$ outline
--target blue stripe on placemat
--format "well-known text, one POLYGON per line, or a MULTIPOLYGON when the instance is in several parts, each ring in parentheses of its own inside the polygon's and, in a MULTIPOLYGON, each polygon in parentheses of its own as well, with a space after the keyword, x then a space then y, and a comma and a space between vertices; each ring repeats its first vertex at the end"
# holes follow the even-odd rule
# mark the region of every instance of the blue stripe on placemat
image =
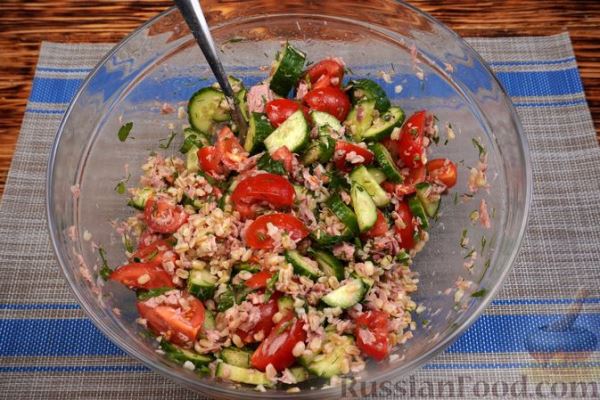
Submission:
MULTIPOLYGON (((106 355, 121 355, 124 353, 100 333, 88 319, 6 319, 0 321, 0 356, 61 356, 106 355), (36 332, 36 335, 28 336, 22 332, 36 332)), ((483 315, 446 351, 452 353, 503 353, 528 352, 525 340, 528 334, 545 336, 539 332, 539 328, 560 319, 561 315, 483 315)), ((577 318, 576 328, 595 331, 600 324, 600 314, 582 314, 577 318)), ((596 347, 596 342, 577 343, 593 351, 596 347)))

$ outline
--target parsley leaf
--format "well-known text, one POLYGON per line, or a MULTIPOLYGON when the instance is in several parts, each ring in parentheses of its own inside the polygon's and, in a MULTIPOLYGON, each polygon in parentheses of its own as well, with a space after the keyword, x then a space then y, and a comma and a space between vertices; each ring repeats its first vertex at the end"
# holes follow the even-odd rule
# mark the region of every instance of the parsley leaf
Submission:
POLYGON ((479 156, 482 157, 486 154, 486 150, 484 146, 480 143, 478 139, 474 138, 472 138, 472 142, 473 144, 477 149, 479 153, 479 156))
POLYGON ((176 134, 175 132, 171 132, 170 136, 168 138, 164 138, 158 141, 160 142, 159 147, 162 149, 168 149, 170 146, 176 134))
POLYGON ((133 127, 133 122, 128 122, 121 126, 118 132, 118 139, 122 142, 124 142, 128 137, 133 127))
POLYGON ((472 293, 471 292, 471 297, 480 298, 485 296, 487 292, 487 289, 484 288, 472 293))
POLYGON ((106 254, 105 250, 101 247, 99 247, 98 250, 100 257, 102 261, 102 266, 100 269, 99 274, 102 279, 106 281, 109 277, 112 272, 112 270, 108 265, 107 259, 106 258, 106 254))
POLYGON ((258 160, 257 164, 257 168, 264 171, 276 174, 282 175, 286 175, 287 173, 284 166, 282 162, 277 160, 273 160, 266 151, 262 157, 258 160))
POLYGON ((119 194, 124 194, 126 189, 124 181, 120 181, 115 187, 114 190, 119 194))

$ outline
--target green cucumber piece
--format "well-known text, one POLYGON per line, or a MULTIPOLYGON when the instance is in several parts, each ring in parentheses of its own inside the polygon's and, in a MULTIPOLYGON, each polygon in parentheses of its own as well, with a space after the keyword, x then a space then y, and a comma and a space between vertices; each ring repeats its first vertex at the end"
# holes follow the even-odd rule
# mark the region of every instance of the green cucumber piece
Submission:
POLYGON ((323 164, 327 163, 332 158, 334 154, 336 141, 332 137, 328 136, 321 136, 317 139, 312 141, 307 149, 304 153, 302 159, 302 163, 305 165, 310 165, 316 162, 323 164))
POLYGON ((324 250, 311 250, 310 253, 315 260, 318 264, 322 272, 327 276, 334 276, 338 281, 342 281, 344 278, 344 266, 341 261, 336 258, 331 253, 324 250))
POLYGON ((429 225, 428 218, 425 210, 420 200, 415 196, 413 196, 408 199, 408 205, 414 217, 417 217, 420 221, 420 226, 424 229, 428 229, 429 225))
POLYGON ((212 87, 205 87, 193 94, 188 103, 188 116, 190 124, 194 130, 204 133, 209 133, 215 122, 222 122, 231 119, 230 110, 222 108, 222 104, 225 99, 225 95, 219 90, 212 87))
POLYGON ((354 278, 321 298, 321 301, 327 305, 333 307, 339 307, 343 309, 349 308, 360 302, 363 298, 367 291, 367 288, 361 279, 357 278, 354 278))
POLYGON ((309 136, 309 127, 302 110, 297 110, 268 136, 264 141, 265 146, 271 155, 272 154, 281 147, 285 146, 292 152, 297 152, 303 149, 308 144, 309 136))
POLYGON ((203 325, 204 330, 214 330, 216 326, 214 313, 211 310, 205 309, 205 317, 203 325))
POLYGON ((227 364, 242 368, 251 368, 250 360, 252 353, 246 350, 241 349, 234 347, 228 347, 221 350, 220 357, 227 364))
POLYGON ((233 266, 233 270, 236 272, 244 271, 248 271, 252 273, 260 272, 262 269, 259 264, 245 263, 238 263, 233 266))
POLYGON ((361 165, 362 166, 357 167, 351 172, 350 177, 351 181, 358 184, 364 188, 372 197, 374 202, 377 207, 383 207, 390 203, 390 199, 387 193, 377 182, 371 175, 368 171, 366 167, 361 165))
POLYGON ((365 100, 357 103, 351 110, 344 123, 348 129, 347 131, 352 137, 354 141, 358 142, 362 141, 363 133, 367 131, 371 126, 374 118, 375 102, 374 100, 365 100))
POLYGON ((310 115, 313 122, 313 125, 319 128, 326 126, 330 127, 336 131, 340 131, 342 129, 342 125, 339 120, 332 115, 325 112, 314 110, 316 111, 311 111, 310 115))
POLYGON ((318 267, 318 264, 313 260, 307 257, 301 255, 298 251, 294 250, 289 250, 285 252, 285 257, 286 261, 292 265, 295 273, 305 276, 313 280, 315 280, 321 276, 322 274, 318 267))
POLYGON ((282 97, 286 97, 290 91, 297 83, 303 71, 306 55, 302 52, 296 49, 286 42, 283 49, 280 51, 275 63, 269 86, 271 90, 282 97))
POLYGON ((362 140, 374 142, 379 141, 389 136, 396 127, 400 127, 404 121, 405 117, 403 110, 398 107, 391 107, 388 111, 374 119, 371 126, 360 136, 362 140))
POLYGON ((294 301, 292 297, 288 296, 281 296, 277 301, 278 307, 278 311, 283 312, 291 311, 292 313, 294 310, 294 301))
POLYGON ((219 362, 215 370, 215 376, 220 378, 229 380, 234 382, 243 383, 251 385, 273 386, 273 382, 268 379, 265 373, 251 368, 243 368, 222 362, 219 362))
POLYGON ((360 101, 369 100, 374 100, 376 109, 381 113, 385 112, 390 108, 391 104, 385 92, 381 86, 372 80, 368 79, 359 79, 350 81, 351 88, 351 98, 353 103, 355 104, 360 101))
POLYGON ((139 210, 144 210, 146 203, 150 197, 154 196, 154 189, 149 187, 145 187, 140 189, 136 189, 134 196, 129 200, 128 205, 135 208, 139 210))
POLYGON ((330 247, 347 240, 351 239, 354 235, 350 229, 346 227, 344 231, 339 235, 332 235, 328 234, 321 229, 317 229, 311 233, 311 238, 320 246, 326 247, 330 247))
POLYGON ((358 235, 359 231, 358 221, 356 215, 352 210, 352 209, 345 204, 338 193, 334 193, 336 194, 331 195, 326 202, 327 207, 331 210, 346 227, 351 231, 353 235, 358 235))
POLYGON ((423 182, 415 185, 417 198, 419 199, 428 217, 434 218, 437 214, 439 210, 441 202, 441 195, 438 193, 432 193, 432 188, 430 184, 426 182, 423 182))
POLYGON ((299 366, 295 367, 288 368, 291 374, 294 378, 295 379, 295 383, 300 383, 305 381, 309 379, 309 374, 308 370, 303 367, 299 366))
POLYGON ((191 128, 187 128, 183 130, 184 140, 179 150, 181 153, 186 154, 195 146, 196 150, 202 147, 208 146, 210 143, 204 134, 200 133, 196 131, 191 128))
POLYGON ((250 117, 247 134, 244 144, 244 149, 250 153, 255 153, 263 147, 264 140, 275 130, 264 113, 252 112, 250 117))
POLYGON ((160 343, 160 348, 164 351, 167 358, 179 364, 183 364, 187 361, 191 362, 195 367, 199 367, 204 366, 208 364, 213 361, 213 358, 207 355, 199 354, 195 352, 182 348, 176 345, 172 344, 167 341, 163 339, 160 343))
POLYGON ((377 162, 380 166, 382 171, 390 182, 399 183, 403 182, 403 176, 400 170, 397 166, 392 157, 390 153, 384 145, 380 143, 375 143, 370 146, 370 150, 374 153, 375 158, 377 162))
POLYGON ((354 345, 354 339, 349 336, 343 336, 346 340, 346 344, 337 345, 331 353, 327 354, 319 354, 309 359, 300 360, 307 365, 306 366, 309 372, 320 377, 325 378, 342 375, 343 365, 347 357, 346 352, 347 347, 354 345))
POLYGON ((189 275, 187 283, 187 288, 188 292, 200 299, 205 300, 212 299, 216 288, 217 281, 218 279, 207 270, 192 270, 189 275))
POLYGON ((200 170, 199 160, 198 156, 198 152, 199 148, 195 146, 193 146, 187 151, 186 156, 186 169, 191 172, 196 172, 200 170))
POLYGON ((385 174, 382 169, 374 167, 367 167, 367 169, 369 173, 378 184, 380 184, 386 180, 387 178, 385 174))
POLYGON ((351 191, 351 195, 353 206, 357 219, 360 232, 368 231, 375 223, 377 219, 377 208, 371 196, 364 187, 357 183, 353 183, 351 191))

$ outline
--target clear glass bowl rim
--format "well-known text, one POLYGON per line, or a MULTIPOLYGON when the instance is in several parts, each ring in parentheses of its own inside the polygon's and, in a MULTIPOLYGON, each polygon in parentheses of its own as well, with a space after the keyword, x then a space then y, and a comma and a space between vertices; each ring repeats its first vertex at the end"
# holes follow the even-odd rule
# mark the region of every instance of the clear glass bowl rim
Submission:
MULTIPOLYGON (((75 104, 82 93, 101 67, 116 53, 127 44, 131 38, 165 16, 177 11, 174 6, 150 19, 129 34, 102 58, 83 82, 65 112, 51 148, 46 177, 46 212, 48 227, 53 249, 61 267, 61 271, 69 284, 69 288, 86 314, 97 328, 115 344, 128 354, 159 373, 184 386, 198 391, 228 398, 239 396, 239 392, 229 388, 209 385, 199 380, 190 379, 165 365, 160 365, 155 363, 102 323, 95 313, 95 305, 89 304, 83 296, 74 289, 76 285, 69 273, 70 265, 60 251, 56 221, 52 213, 53 205, 51 186, 53 182, 55 160, 57 155, 59 144, 66 122, 69 118, 75 104)), ((476 321, 496 295, 512 268, 521 246, 529 217, 533 187, 532 169, 528 143, 516 110, 504 88, 483 58, 460 36, 437 19, 404 1, 394 0, 452 36, 471 52, 472 56, 480 62, 498 86, 505 97, 517 131, 524 163, 525 175, 525 208, 522 213, 524 217, 519 230, 516 243, 497 283, 489 289, 488 294, 479 304, 475 310, 458 329, 448 335, 430 350, 411 361, 393 370, 371 376, 371 382, 397 378, 418 368, 447 348, 476 321)), ((276 393, 244 392, 244 398, 263 398, 267 395, 274 398, 310 399, 318 392, 320 398, 339 397, 340 386, 312 391, 305 390, 297 393, 276 393)), ((240 19, 215 24, 215 28, 235 22, 240 19)), ((300 12, 284 13, 291 16, 298 15, 308 15, 300 12)))

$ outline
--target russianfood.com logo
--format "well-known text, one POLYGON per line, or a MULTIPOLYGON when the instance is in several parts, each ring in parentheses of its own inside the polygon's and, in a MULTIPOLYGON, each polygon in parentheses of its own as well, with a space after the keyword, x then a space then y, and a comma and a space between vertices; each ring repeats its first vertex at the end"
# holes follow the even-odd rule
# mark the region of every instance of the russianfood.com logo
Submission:
POLYGON ((430 381, 426 380, 418 380, 412 375, 408 379, 396 381, 360 381, 342 382, 342 399, 353 399, 403 398, 426 399, 439 398, 443 399, 452 398, 527 398, 550 399, 568 398, 583 399, 600 399, 598 383, 594 381, 580 382, 533 381, 526 375, 522 375, 519 379, 512 381, 500 381, 490 382, 477 379, 469 375, 461 375, 451 380, 430 381))

